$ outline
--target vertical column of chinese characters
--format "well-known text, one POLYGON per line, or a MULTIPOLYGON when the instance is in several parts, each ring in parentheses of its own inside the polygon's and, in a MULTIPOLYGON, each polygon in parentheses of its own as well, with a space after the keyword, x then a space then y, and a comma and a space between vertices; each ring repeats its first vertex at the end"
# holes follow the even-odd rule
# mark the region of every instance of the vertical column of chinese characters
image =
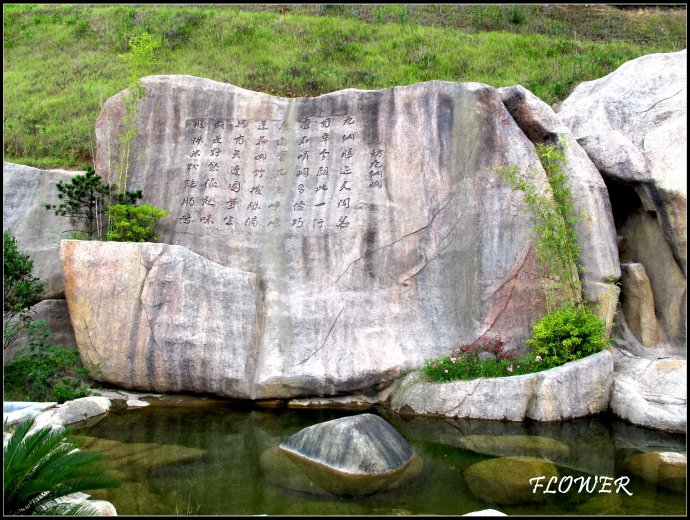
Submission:
POLYGON ((200 166, 203 159, 202 152, 206 139, 206 121, 202 119, 193 119, 187 122, 186 127, 189 131, 185 132, 185 141, 190 147, 189 153, 186 156, 183 186, 183 194, 181 202, 182 213, 179 219, 180 224, 188 225, 195 221, 192 213, 192 209, 197 202, 196 189, 202 181, 199 180, 200 170, 200 166))
POLYGON ((214 211, 216 204, 216 190, 219 186, 218 177, 221 167, 221 155, 223 152, 223 131, 225 127, 225 121, 221 120, 213 120, 209 121, 209 128, 207 136, 208 145, 206 159, 202 164, 205 168, 206 177, 203 182, 200 210, 200 222, 205 225, 209 225, 213 224, 214 211))
POLYGON ((367 178, 369 189, 381 189, 383 186, 383 171, 384 167, 383 162, 383 149, 375 147, 370 150, 370 159, 369 172, 367 178))
POLYGON ((278 215, 278 210, 281 204, 281 198, 285 191, 283 186, 287 175, 286 159, 288 155, 287 140, 283 132, 287 129, 287 119, 280 122, 276 122, 278 129, 278 135, 275 141, 275 157, 276 161, 273 168, 273 174, 275 181, 275 185, 272 191, 273 197, 268 207, 269 211, 268 221, 266 225, 266 229, 279 230, 282 219, 278 215))
POLYGON ((242 161, 246 159, 243 156, 245 153, 247 138, 245 134, 248 124, 247 119, 237 119, 237 123, 228 125, 234 130, 228 144, 232 150, 230 157, 230 177, 227 183, 227 191, 225 191, 225 215, 223 219, 224 225, 229 226, 234 226, 237 219, 236 211, 239 201, 242 184, 242 161))
POLYGON ((335 226, 338 230, 345 230, 350 226, 349 211, 351 203, 351 193, 354 183, 352 176, 353 172, 350 165, 355 159, 356 154, 355 147, 355 134, 353 127, 355 120, 351 115, 345 115, 341 121, 340 144, 341 146, 340 151, 341 167, 339 173, 341 179, 338 190, 337 216, 338 220, 335 226))
POLYGON ((316 183, 314 191, 315 197, 313 206, 314 208, 311 223, 311 230, 317 232, 324 232, 325 218, 327 214, 329 200, 326 193, 329 188, 329 165, 332 164, 332 143, 330 130, 332 121, 331 117, 326 117, 321 119, 316 127, 316 135, 312 138, 315 140, 318 151, 318 164, 314 166, 315 181, 316 183))
POLYGON ((249 191, 249 200, 246 207, 247 213, 247 217, 244 223, 245 227, 256 228, 259 224, 259 218, 258 213, 261 208, 264 185, 264 176, 266 172, 268 153, 266 146, 268 142, 267 132, 268 128, 266 120, 260 120, 256 127, 258 137, 255 141, 252 139, 254 147, 251 153, 254 163, 252 174, 252 180, 247 180, 250 184, 249 191))
POLYGON ((297 154, 296 175, 297 183, 295 197, 292 206, 292 230, 299 230, 304 228, 304 213, 305 209, 310 202, 308 198, 310 191, 308 180, 310 173, 310 139, 309 130, 313 123, 312 118, 306 117, 298 123, 298 129, 296 143, 297 154))

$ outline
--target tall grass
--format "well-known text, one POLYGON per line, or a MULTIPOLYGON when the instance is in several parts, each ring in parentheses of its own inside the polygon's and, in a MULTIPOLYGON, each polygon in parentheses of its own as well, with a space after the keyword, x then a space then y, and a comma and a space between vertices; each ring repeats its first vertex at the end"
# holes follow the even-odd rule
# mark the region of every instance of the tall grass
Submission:
POLYGON ((510 10, 505 6, 401 5, 327 5, 295 6, 263 5, 195 7, 178 5, 120 6, 40 5, 4 5, 4 159, 42 167, 69 167, 92 162, 95 146, 94 123, 104 101, 127 86, 127 65, 116 56, 127 51, 130 37, 145 32, 162 37, 164 44, 148 74, 189 74, 286 97, 315 96, 345 88, 378 89, 435 79, 484 82, 495 87, 522 84, 549 104, 564 99, 578 83, 606 75, 626 61, 649 53, 679 50, 685 46, 685 17, 653 10, 644 15, 636 12, 637 24, 620 22, 616 29, 625 38, 591 42, 586 37, 601 38, 599 27, 608 28, 611 13, 581 20, 580 5, 558 17, 558 6, 526 6, 510 10))

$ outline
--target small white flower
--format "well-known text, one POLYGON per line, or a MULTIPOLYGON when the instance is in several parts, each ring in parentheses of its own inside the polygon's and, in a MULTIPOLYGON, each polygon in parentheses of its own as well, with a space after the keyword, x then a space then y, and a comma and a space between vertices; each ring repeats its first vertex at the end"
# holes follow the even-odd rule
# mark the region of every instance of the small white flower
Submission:
POLYGON ((535 359, 535 361, 540 362, 542 359, 542 357, 538 355, 537 355, 535 359))
POLYGON ((446 373, 448 373, 448 370, 446 369, 443 371, 446 373))

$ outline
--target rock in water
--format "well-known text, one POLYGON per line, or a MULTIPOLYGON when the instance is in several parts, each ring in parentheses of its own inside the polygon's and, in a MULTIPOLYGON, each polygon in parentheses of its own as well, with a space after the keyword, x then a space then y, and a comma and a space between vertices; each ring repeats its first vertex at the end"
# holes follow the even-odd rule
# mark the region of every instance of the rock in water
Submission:
POLYGON ((282 443, 280 447, 309 477, 313 482, 326 491, 336 495, 361 496, 370 494, 390 486, 401 477, 405 470, 411 467, 414 456, 404 438, 389 424, 383 419, 373 414, 362 414, 333 420, 308 427, 295 434, 282 443))

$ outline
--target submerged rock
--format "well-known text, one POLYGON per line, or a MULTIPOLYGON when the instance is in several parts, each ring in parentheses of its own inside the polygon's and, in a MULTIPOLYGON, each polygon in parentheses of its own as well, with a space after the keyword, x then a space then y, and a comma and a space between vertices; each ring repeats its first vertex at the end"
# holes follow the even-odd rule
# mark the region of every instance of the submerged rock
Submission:
POLYGON ((388 487, 401 478, 406 469, 411 466, 415 456, 402 436, 389 424, 383 419, 373 414, 361 414, 329 421, 305 428, 280 444, 280 449, 320 488, 332 494, 350 496, 364 496, 388 487))
POLYGON ((503 505, 518 505, 543 500, 545 496, 543 493, 533 493, 534 486, 529 481, 533 478, 540 476, 545 476, 544 482, 548 482, 551 477, 558 477, 559 473, 552 463, 538 458, 521 456, 504 457, 487 460, 475 464, 464 470, 465 479, 473 494, 485 502, 503 505))
POLYGON ((629 472, 642 478, 652 484, 681 493, 685 493, 686 489, 687 461, 687 457, 686 453, 673 452, 648 452, 633 455, 627 460, 626 468, 629 472))

